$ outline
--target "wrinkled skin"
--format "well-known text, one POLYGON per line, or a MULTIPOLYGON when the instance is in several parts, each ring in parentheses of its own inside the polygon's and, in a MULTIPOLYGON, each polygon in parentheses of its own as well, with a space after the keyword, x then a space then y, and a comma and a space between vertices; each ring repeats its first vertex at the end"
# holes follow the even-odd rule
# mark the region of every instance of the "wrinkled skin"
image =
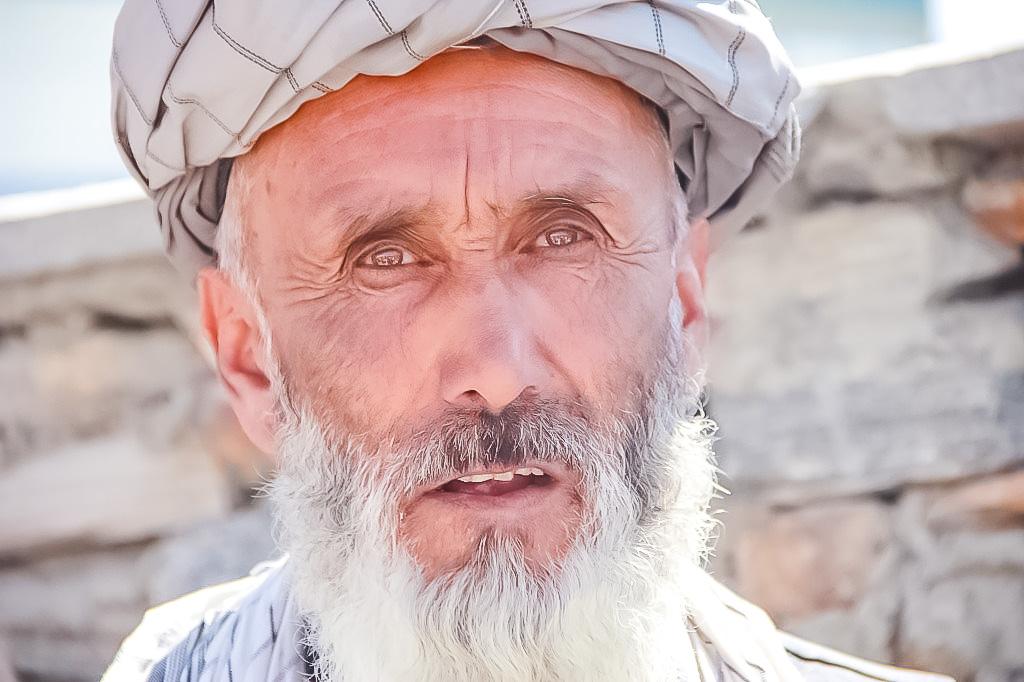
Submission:
MULTIPOLYGON (((401 77, 360 77, 339 91, 307 103, 287 121, 262 136, 252 151, 236 161, 230 190, 240 202, 247 242, 245 256, 272 331, 276 351, 295 397, 325 425, 340 424, 375 443, 416 431, 454 406, 498 413, 518 399, 555 398, 574 401, 601 415, 632 408, 631 389, 650 371, 673 296, 679 292, 691 340, 703 338, 702 275, 705 221, 681 224, 677 182, 664 134, 654 110, 621 83, 502 49, 453 49, 401 77)), ((559 559, 577 533, 583 504, 573 473, 562 471, 544 493, 518 505, 477 498, 465 505, 415 491, 403 504, 400 536, 427 574, 436 574, 463 564, 486 531, 503 527, 525 539, 529 556, 538 562, 559 559)), ((259 352, 259 331, 251 306, 223 270, 206 269, 199 279, 203 321, 236 414, 254 444, 269 452, 274 449, 274 404, 259 352)), ((693 370, 700 361, 694 351, 686 361, 693 370)))

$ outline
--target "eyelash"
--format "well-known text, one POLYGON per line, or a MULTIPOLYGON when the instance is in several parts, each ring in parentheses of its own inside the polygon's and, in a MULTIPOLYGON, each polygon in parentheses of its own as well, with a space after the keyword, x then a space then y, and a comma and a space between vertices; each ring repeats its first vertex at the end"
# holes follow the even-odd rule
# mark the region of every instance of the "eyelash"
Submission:
MULTIPOLYGON (((415 258, 409 250, 397 245, 383 245, 374 248, 360 256, 357 260, 357 266, 373 269, 382 270, 395 269, 403 266, 416 264, 415 258), (389 265, 379 265, 365 262, 375 255, 388 250, 400 251, 403 262, 389 265), (405 254, 409 254, 414 259, 410 262, 405 262, 405 254)), ((543 230, 532 244, 530 248, 547 249, 567 249, 578 245, 582 242, 593 238, 586 229, 564 225, 543 230), (568 231, 574 234, 575 238, 571 242, 557 246, 552 245, 549 243, 543 245, 536 243, 542 239, 546 241, 551 232, 568 231)))

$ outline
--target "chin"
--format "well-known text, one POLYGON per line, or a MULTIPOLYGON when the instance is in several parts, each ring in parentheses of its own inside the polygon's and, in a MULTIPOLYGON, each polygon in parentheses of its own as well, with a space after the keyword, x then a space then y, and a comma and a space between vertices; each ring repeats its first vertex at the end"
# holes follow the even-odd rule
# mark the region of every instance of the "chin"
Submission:
POLYGON ((481 546, 497 541, 511 543, 521 553, 527 568, 538 574, 553 572, 566 557, 581 529, 584 505, 580 474, 565 466, 546 462, 530 461, 511 466, 474 467, 444 480, 433 481, 417 489, 401 507, 399 531, 402 543, 429 579, 451 574, 469 564, 481 546))

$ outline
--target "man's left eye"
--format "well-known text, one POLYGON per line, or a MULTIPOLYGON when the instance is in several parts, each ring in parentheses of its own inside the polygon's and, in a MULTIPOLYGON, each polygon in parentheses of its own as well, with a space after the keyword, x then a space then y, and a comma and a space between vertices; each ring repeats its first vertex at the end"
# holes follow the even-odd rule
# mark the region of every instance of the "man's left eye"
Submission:
POLYGON ((568 246, 590 238, 584 231, 578 229, 567 227, 558 227, 546 231, 539 235, 537 240, 534 245, 543 248, 568 246))
POLYGON ((370 251, 359 259, 358 265, 366 267, 387 269, 409 264, 413 263, 415 258, 409 250, 396 246, 385 246, 370 251))

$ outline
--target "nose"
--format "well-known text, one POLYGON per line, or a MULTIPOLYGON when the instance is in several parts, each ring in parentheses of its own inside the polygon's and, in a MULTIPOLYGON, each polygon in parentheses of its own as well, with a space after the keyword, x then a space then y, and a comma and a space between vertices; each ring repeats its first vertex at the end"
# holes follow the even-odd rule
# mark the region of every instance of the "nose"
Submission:
POLYGON ((442 363, 441 388, 445 401, 458 407, 485 409, 496 415, 521 396, 533 396, 539 392, 546 373, 531 330, 528 316, 515 305, 509 290, 498 282, 491 282, 486 288, 460 302, 447 341, 446 361, 442 363))

